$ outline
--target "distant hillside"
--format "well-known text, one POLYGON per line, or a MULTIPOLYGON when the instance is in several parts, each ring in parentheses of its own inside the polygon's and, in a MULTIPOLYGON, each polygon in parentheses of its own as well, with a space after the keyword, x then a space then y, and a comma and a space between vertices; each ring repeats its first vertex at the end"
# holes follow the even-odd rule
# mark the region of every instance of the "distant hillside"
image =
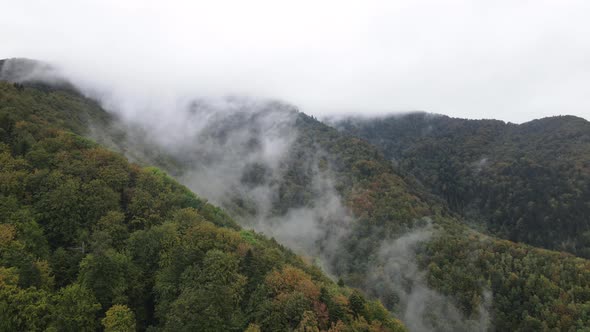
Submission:
MULTIPOLYGON (((395 166, 376 149, 365 141, 340 133, 316 120, 303 116, 299 125, 300 139, 293 145, 306 151, 317 149, 325 151, 332 171, 336 174, 337 187, 356 217, 356 223, 349 237, 343 239, 340 246, 342 261, 336 266, 345 267, 343 274, 349 283, 362 287, 371 294, 378 296, 388 305, 395 308, 403 294, 416 301, 435 301, 436 296, 419 296, 419 279, 409 271, 414 267, 399 256, 408 255, 412 259, 413 251, 401 250, 411 245, 414 239, 421 236, 420 221, 427 217, 433 220, 436 229, 426 246, 417 248, 415 258, 421 268, 427 271, 427 285, 440 293, 453 299, 453 303, 468 317, 478 320, 477 315, 489 309, 493 327, 498 330, 541 330, 559 326, 567 330, 569 326, 584 326, 585 306, 578 306, 571 325, 554 311, 566 303, 557 304, 567 298, 566 302, 589 301, 590 262, 563 254, 546 251, 482 235, 462 226, 460 217, 448 210, 445 203, 426 191, 428 186, 416 182, 414 175, 405 173, 405 169, 395 166), (491 291, 493 301, 486 310, 486 291, 491 291), (581 277, 568 286, 566 280, 573 275, 581 277), (578 294, 568 291, 569 286, 584 292, 578 294), (552 296, 546 292, 549 288, 556 291, 552 296), (560 293, 563 299, 552 298, 560 293), (399 269, 391 269, 390 264, 396 265, 399 269), (563 279, 557 275, 570 276, 563 279)), ((446 312, 436 330, 475 330, 486 325, 452 325, 453 314, 446 312)), ((430 307, 430 314, 436 316, 441 306, 430 307)), ((490 121, 490 128, 500 122, 490 121)), ((454 189, 449 183, 449 191, 454 189)))
POLYGON ((14 58, 12 59, 0 59, 0 81, 7 81, 22 84, 42 90, 49 91, 54 91, 58 90, 65 91, 78 92, 72 83, 68 81, 65 77, 58 73, 56 68, 46 63, 35 60, 23 58, 14 58))
POLYGON ((349 118, 335 124, 340 130, 366 139, 376 146, 402 171, 414 176, 434 193, 443 197, 451 208, 469 220, 481 222, 494 234, 504 238, 547 248, 568 251, 584 257, 590 257, 590 122, 578 117, 562 116, 540 119, 519 125, 493 120, 468 120, 451 118, 443 116, 419 113, 376 119, 349 118))

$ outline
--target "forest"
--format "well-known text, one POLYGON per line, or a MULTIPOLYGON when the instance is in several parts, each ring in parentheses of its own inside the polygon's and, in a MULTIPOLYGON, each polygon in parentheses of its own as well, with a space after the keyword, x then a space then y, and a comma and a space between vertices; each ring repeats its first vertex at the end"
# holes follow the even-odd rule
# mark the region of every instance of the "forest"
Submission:
POLYGON ((560 116, 536 120, 518 125, 494 120, 469 120, 452 118, 434 114, 417 113, 401 116, 388 117, 377 120, 350 118, 334 124, 343 131, 366 139, 376 146, 405 173, 411 175, 432 192, 443 198, 451 209, 496 236, 545 248, 570 252, 583 257, 590 257, 590 226, 588 218, 590 210, 590 122, 574 116, 560 116))
POLYGON ((84 131, 83 125, 89 116, 97 116, 97 106, 70 92, 47 91, 5 83, 0 83, 0 331, 136 331, 245 331, 403 331, 405 327, 378 302, 366 299, 360 292, 337 284, 316 267, 276 242, 252 231, 242 229, 222 210, 194 194, 157 168, 132 165, 124 157, 74 133, 84 131))
MULTIPOLYGON (((584 210, 587 206, 587 143, 589 132, 583 119, 572 118, 544 119, 520 127, 490 120, 477 127, 478 136, 454 136, 461 125, 451 124, 444 137, 428 135, 439 133, 424 114, 422 127, 409 120, 403 126, 407 136, 385 125, 390 121, 342 123, 333 128, 292 108, 271 106, 287 113, 297 134, 275 171, 252 162, 237 179, 249 189, 271 184, 275 190, 267 216, 280 218, 294 208, 312 207, 325 195, 314 187, 318 174, 329 176, 331 188, 341 199, 345 215, 320 219, 327 230, 315 241, 319 251, 299 256, 275 240, 248 228, 248 221, 261 213, 252 193, 235 190, 217 207, 180 184, 196 161, 211 159, 195 144, 174 152, 143 138, 152 132, 119 125, 119 118, 103 110, 99 103, 69 89, 0 83, 0 235, 0 330, 95 330, 118 331, 144 330, 327 331, 402 331, 419 323, 431 330, 564 331, 587 330, 590 323, 590 261, 583 259, 582 242, 584 210), (555 165, 541 164, 542 156, 555 154, 546 140, 557 137, 567 147, 555 165), (395 244, 406 243, 415 235, 426 234, 403 256, 395 244), (415 275, 391 269, 390 261, 399 258, 415 275), (535 126, 555 128, 555 134, 534 138, 535 126), (422 300, 426 308, 414 312, 410 300, 422 300), (547 217, 541 224, 534 213, 536 205, 547 217), (555 199, 553 206, 535 198, 539 194, 555 199), (550 182, 525 181, 524 175, 535 176, 550 182), (494 143, 501 135, 514 145, 494 143), (532 184, 551 189, 539 192, 532 184), (556 239, 576 244, 557 245, 556 239), (432 295, 426 298, 415 297, 423 292, 432 295), (411 133, 422 133, 424 142, 411 133), (479 187, 468 187, 473 179, 479 187), (491 175, 502 174, 501 182, 491 175), (554 121, 577 124, 556 125, 554 121), (561 221, 565 227, 550 226, 561 221), (323 266, 314 263, 319 256, 323 266)), ((226 143, 228 133, 242 125, 248 133, 258 117, 255 113, 217 128, 207 139, 226 143)), ((247 149, 259 149, 262 145, 248 139, 247 149)))

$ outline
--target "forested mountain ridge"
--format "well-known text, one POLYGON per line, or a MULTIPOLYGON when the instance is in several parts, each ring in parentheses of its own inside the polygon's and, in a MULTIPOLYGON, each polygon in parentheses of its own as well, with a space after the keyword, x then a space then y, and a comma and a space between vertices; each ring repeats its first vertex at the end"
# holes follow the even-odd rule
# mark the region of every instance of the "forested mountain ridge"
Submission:
MULTIPOLYGON (((207 162, 224 157, 214 154, 220 150, 229 150, 240 158, 229 160, 231 165, 242 159, 249 160, 229 187, 234 195, 221 195, 230 215, 241 222, 248 222, 251 216, 268 218, 271 223, 294 225, 287 233, 308 227, 307 219, 315 219, 314 233, 301 233, 295 244, 310 238, 317 255, 323 259, 332 273, 373 296, 379 297, 414 330, 464 331, 485 330, 582 330, 590 321, 590 265, 587 260, 485 236, 469 229, 435 196, 429 193, 410 176, 405 176, 376 149, 364 140, 344 135, 320 122, 288 107, 272 104, 259 111, 222 117, 197 137, 189 136, 187 147, 159 150, 162 146, 143 139, 158 134, 144 129, 139 140, 134 140, 132 132, 113 125, 118 119, 101 110, 95 102, 67 91, 52 91, 2 83, 2 109, 9 114, 24 114, 29 121, 41 123, 29 134, 17 132, 17 146, 29 147, 36 144, 34 133, 50 122, 93 138, 101 130, 100 141, 127 154, 135 154, 145 164, 157 164, 191 185, 190 180, 204 179, 209 184, 233 176, 226 167, 215 173, 199 173, 195 166, 225 165, 207 162), (296 130, 285 155, 277 164, 256 162, 274 149, 276 141, 264 143, 264 138, 277 132, 267 130, 286 118, 288 127, 279 126, 278 133, 285 134, 292 124, 296 130), (258 204, 255 197, 268 188, 272 189, 271 195, 262 195, 271 202, 270 207, 258 204), (271 118, 271 127, 264 127, 264 120, 271 118), (207 145, 198 147, 198 141, 207 141, 207 145), (252 131, 263 134, 251 136, 252 131)), ((303 316, 291 320, 262 311, 262 316, 275 318, 253 320, 266 331, 272 326, 297 327, 303 316)), ((165 303, 162 310, 171 314, 172 306, 177 311, 169 329, 178 327, 177 323, 191 319, 181 315, 183 306, 196 299, 188 294, 174 306, 165 303)), ((322 280, 318 270, 292 259, 288 264, 304 271, 315 281, 322 280)), ((191 109, 195 122, 210 115, 202 105, 191 109)), ((299 294, 280 297, 298 309, 299 294)), ((272 250, 265 258, 268 264, 284 260, 272 250)), ((205 280, 191 274, 181 288, 205 280)), ((180 250, 172 260, 178 261, 192 252, 180 250)), ((240 231, 239 236, 251 245, 249 232, 240 231)), ((362 326, 362 320, 352 318, 350 325, 362 326)), ((266 310, 280 309, 264 301, 266 310)), ((177 279, 163 286, 179 287, 177 279)), ((374 314, 360 315, 379 322, 374 314)), ((228 217, 222 217, 223 222, 232 227, 228 217)), ((197 231, 191 239, 197 240, 201 235, 197 231)), ((328 290, 335 286, 326 280, 328 290)))
POLYGON ((423 185, 444 198, 450 207, 468 219, 483 223, 490 232, 504 238, 556 250, 565 250, 588 258, 590 253, 590 121, 572 116, 560 116, 535 120, 518 125, 494 120, 466 120, 422 113, 412 114, 375 119, 350 118, 335 123, 342 130, 368 140, 380 148, 386 156, 397 164, 399 169, 416 177, 423 185))
MULTIPOLYGON (((301 136, 311 140, 331 157, 337 183, 343 184, 340 192, 355 215, 357 222, 350 238, 341 240, 347 263, 342 271, 345 280, 380 298, 392 309, 399 305, 400 294, 408 291, 408 298, 429 302, 412 293, 420 284, 415 275, 407 274, 403 268, 388 271, 388 264, 395 264, 411 270, 412 265, 391 255, 409 254, 427 272, 426 281, 428 286, 447 297, 468 317, 476 320, 466 324, 450 323, 453 315, 443 309, 442 320, 433 330, 474 330, 478 329, 513 330, 548 330, 555 327, 560 330, 579 329, 588 325, 588 303, 590 291, 590 263, 566 254, 547 251, 483 235, 463 226, 459 217, 448 210, 445 203, 426 191, 424 186, 416 183, 412 174, 407 175, 367 142, 344 135, 316 120, 307 117, 301 136), (420 233, 424 218, 432 220, 435 229, 425 245, 417 248, 415 253, 396 250, 397 239, 405 241, 420 233), (476 323, 487 310, 490 315, 491 325, 476 323), (557 312, 566 307, 574 310, 565 315, 557 312), (550 289, 556 291, 552 296, 546 292, 550 289), (487 290, 493 295, 487 299, 487 290), (406 286, 407 279, 414 280, 406 286)), ((429 308, 422 319, 426 321, 438 308, 429 308)), ((498 121, 489 121, 492 127, 498 121)))
MULTIPOLYGON (((504 330, 540 330, 554 328, 565 330, 587 326, 588 317, 587 296, 590 292, 590 266, 587 261, 483 236, 464 227, 441 202, 410 177, 402 177, 380 152, 365 141, 349 137, 302 113, 297 113, 294 123, 298 133, 277 173, 281 176, 273 178, 264 166, 243 168, 248 176, 241 176, 239 181, 255 188, 266 186, 267 180, 276 185, 278 195, 270 196, 272 204, 270 214, 279 216, 293 207, 319 206, 318 210, 330 210, 330 202, 325 206, 322 192, 317 192, 314 184, 328 174, 334 188, 353 215, 352 221, 337 213, 336 218, 321 214, 317 226, 323 229, 313 242, 318 249, 314 253, 328 262, 329 270, 349 283, 380 299, 403 318, 412 330, 470 331, 491 329, 504 330), (400 244, 405 250, 407 237, 427 233, 425 245, 416 244, 415 250, 401 251, 396 247, 400 244), (411 307, 412 301, 422 301, 426 304, 421 308, 411 307), (427 273, 424 278, 414 273, 416 268, 427 273), (420 297, 424 291, 428 296, 420 297)), ((236 218, 248 223, 248 215, 257 215, 257 204, 248 204, 248 193, 242 196, 229 195, 223 203, 236 218)), ((174 157, 180 179, 189 167, 185 160, 196 162, 190 155, 202 155, 200 150, 183 150, 183 160, 174 157)), ((305 229, 305 216, 291 221, 305 229)), ((237 121, 242 127, 249 128, 249 121, 237 121)))
POLYGON ((400 331, 405 329, 377 302, 368 301, 357 291, 336 285, 319 270, 274 241, 251 231, 242 230, 227 214, 198 197, 156 168, 142 168, 72 132, 86 133, 89 122, 108 122, 109 116, 92 101, 70 92, 41 90, 0 81, 0 330, 119 331, 149 330, 154 331, 289 330, 312 331, 400 331))

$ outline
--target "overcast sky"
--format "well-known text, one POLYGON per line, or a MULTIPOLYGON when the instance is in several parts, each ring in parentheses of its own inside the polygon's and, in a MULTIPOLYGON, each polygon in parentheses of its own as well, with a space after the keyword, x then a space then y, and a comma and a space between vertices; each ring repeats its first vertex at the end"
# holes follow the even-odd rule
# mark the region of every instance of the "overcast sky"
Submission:
POLYGON ((283 99, 316 116, 349 112, 368 114, 420 110, 470 118, 495 118, 518 122, 549 115, 572 114, 590 118, 590 1, 543 0, 445 1, 320 1, 243 0, 239 1, 157 1, 1 0, 0 39, 0 57, 28 57, 56 63, 81 79, 136 95, 168 97, 183 94, 210 96, 233 94, 283 99))

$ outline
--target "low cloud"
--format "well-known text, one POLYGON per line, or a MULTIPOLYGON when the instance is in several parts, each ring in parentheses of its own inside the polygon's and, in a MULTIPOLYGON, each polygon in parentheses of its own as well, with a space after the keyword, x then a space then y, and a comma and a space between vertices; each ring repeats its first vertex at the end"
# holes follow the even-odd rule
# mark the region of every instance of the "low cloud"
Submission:
POLYGON ((519 123, 543 116, 566 114, 590 117, 588 101, 590 41, 587 37, 589 2, 581 0, 561 1, 479 1, 457 0, 446 2, 431 0, 405 1, 299 1, 286 3, 267 0, 237 1, 139 1, 92 0, 81 3, 70 0, 5 2, 2 7, 3 18, 0 24, 0 58, 26 57, 53 62, 82 80, 92 77, 94 81, 130 96, 154 97, 152 103, 174 95, 212 97, 234 95, 285 100, 316 116, 349 112, 372 114, 419 110, 469 118, 495 118, 519 123))

